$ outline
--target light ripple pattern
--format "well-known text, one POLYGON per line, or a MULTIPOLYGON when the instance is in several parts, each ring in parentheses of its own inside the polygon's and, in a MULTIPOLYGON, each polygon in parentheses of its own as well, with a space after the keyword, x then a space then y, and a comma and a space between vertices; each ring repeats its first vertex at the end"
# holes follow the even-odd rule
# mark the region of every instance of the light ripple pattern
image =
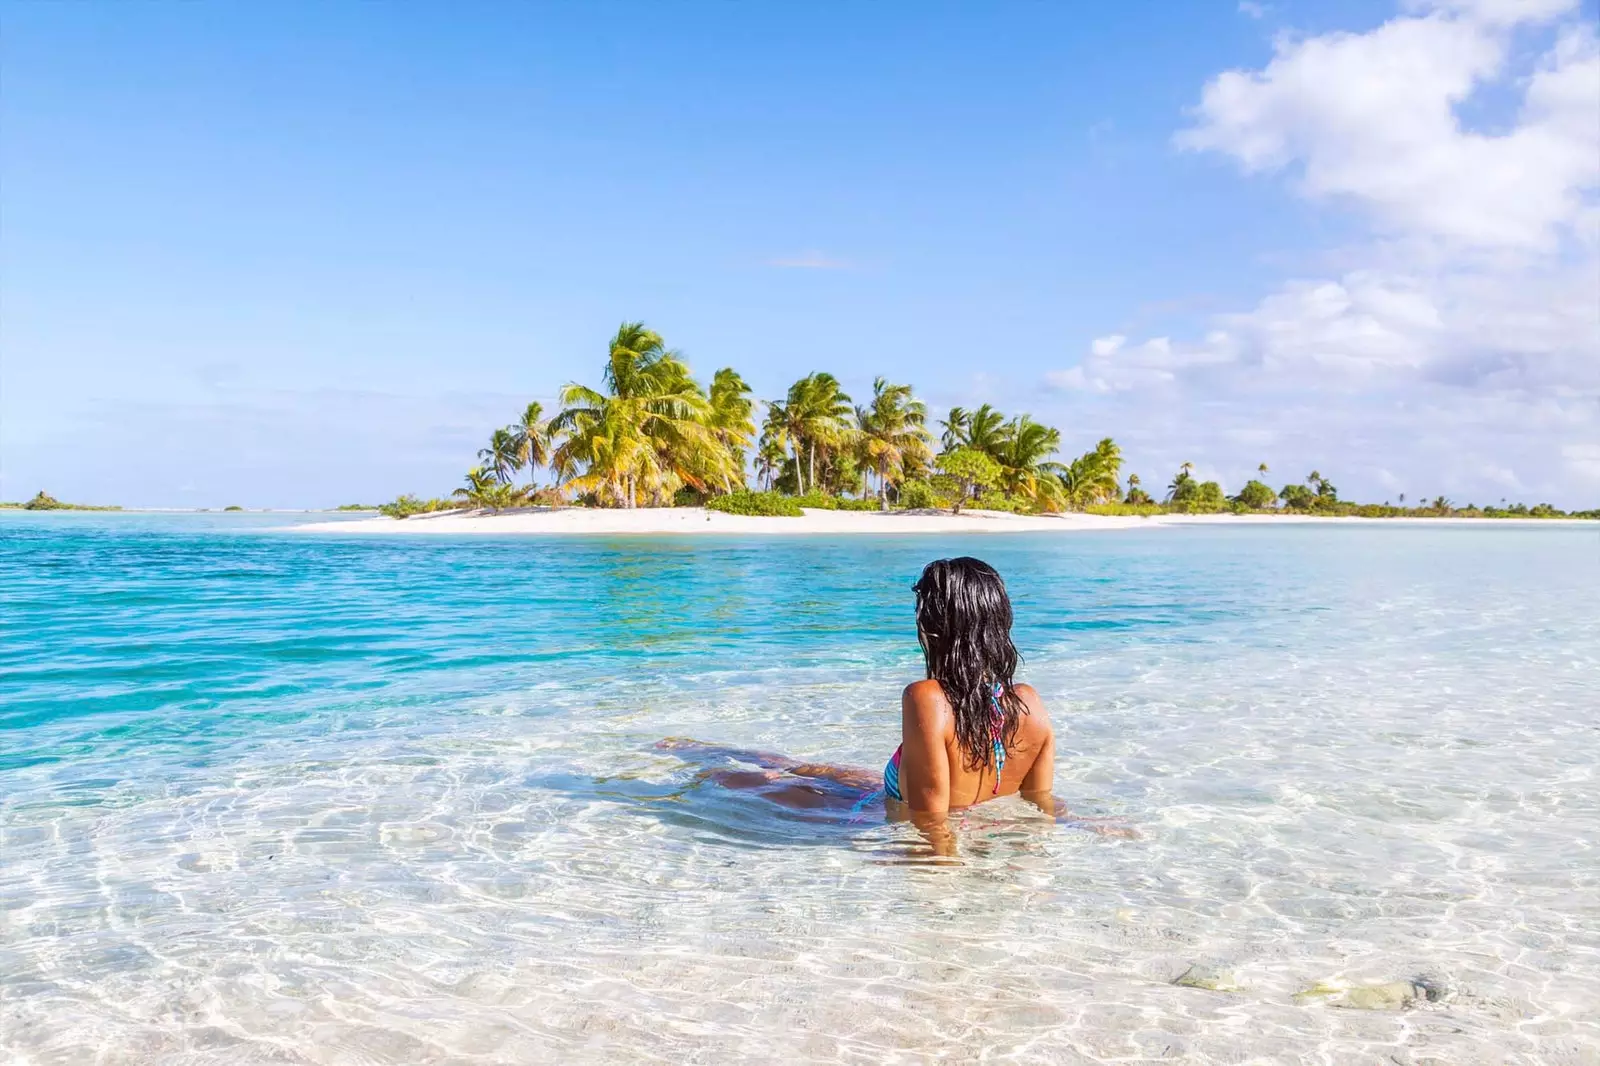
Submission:
POLYGON ((0 1060, 28 1063, 880 1062, 1582 1064, 1600 1061, 1600 534, 1594 526, 1298 525, 960 538, 346 539, 281 532, 282 516, 0 515, 0 1060), (1127 818, 1143 838, 1124 842, 1042 823, 1018 802, 997 801, 960 818, 960 862, 935 863, 906 826, 797 814, 719 787, 657 741, 677 735, 852 765, 879 766, 897 741, 899 688, 920 674, 909 585, 928 559, 963 552, 991 560, 1013 587, 1025 666, 1063 730, 1056 791, 1081 811, 1127 818), (1443 995, 1394 1011, 1346 1009, 1298 990, 1424 978, 1443 995), (1228 972, 1225 992, 1173 984, 1192 965, 1228 972))

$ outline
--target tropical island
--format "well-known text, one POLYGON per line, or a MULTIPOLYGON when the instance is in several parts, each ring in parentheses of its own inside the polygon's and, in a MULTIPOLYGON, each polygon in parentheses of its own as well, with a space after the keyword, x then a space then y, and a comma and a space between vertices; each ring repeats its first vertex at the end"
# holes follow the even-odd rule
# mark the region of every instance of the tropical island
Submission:
POLYGON ((61 510, 84 511, 119 511, 123 509, 119 506, 105 506, 69 503, 61 501, 41 489, 32 499, 25 502, 0 502, 0 509, 39 511, 56 511, 61 510))
POLYGON ((681 355, 640 322, 624 323, 611 340, 599 387, 569 383, 559 394, 560 409, 548 416, 539 402, 530 402, 513 422, 494 431, 461 485, 445 497, 402 496, 379 509, 390 518, 584 508, 619 509, 699 508, 731 516, 798 517, 809 511, 858 511, 1039 516, 1281 515, 1306 517, 1559 519, 1600 517, 1600 509, 1569 513, 1547 504, 1458 505, 1443 496, 1412 502, 1359 503, 1342 499, 1334 483, 1319 471, 1273 489, 1268 465, 1230 497, 1216 481, 1199 481, 1188 462, 1150 486, 1136 472, 1124 476, 1121 450, 1111 437, 1100 440, 1074 459, 1061 459, 1062 433, 1023 414, 1008 416, 988 405, 952 408, 934 425, 910 386, 877 378, 864 402, 853 402, 832 373, 814 372, 793 383, 782 399, 759 402, 737 370, 722 367, 702 386, 681 355))

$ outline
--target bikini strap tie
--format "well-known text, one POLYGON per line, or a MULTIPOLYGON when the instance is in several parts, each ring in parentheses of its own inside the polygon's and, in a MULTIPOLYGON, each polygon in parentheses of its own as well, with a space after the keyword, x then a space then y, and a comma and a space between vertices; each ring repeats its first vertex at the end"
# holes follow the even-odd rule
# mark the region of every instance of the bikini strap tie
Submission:
POLYGON ((1005 714, 1001 701, 1003 686, 998 682, 993 685, 991 693, 991 735, 995 766, 995 781, 992 794, 997 796, 1005 762, 1005 750, 1003 740, 1005 714))

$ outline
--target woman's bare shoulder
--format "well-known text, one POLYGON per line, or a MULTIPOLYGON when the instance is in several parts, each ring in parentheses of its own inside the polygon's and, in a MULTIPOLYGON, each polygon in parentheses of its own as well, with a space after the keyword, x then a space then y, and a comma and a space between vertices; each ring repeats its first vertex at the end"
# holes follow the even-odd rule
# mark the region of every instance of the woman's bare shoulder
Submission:
POLYGON ((1027 706, 1030 715, 1045 725, 1049 725, 1049 715, 1042 698, 1034 687, 1025 683, 1015 683, 1014 689, 1027 706))
POLYGON ((948 708, 948 703, 944 695, 942 687, 937 680, 928 679, 914 682, 906 686, 903 692, 902 699, 903 706, 908 709, 943 710, 948 708))

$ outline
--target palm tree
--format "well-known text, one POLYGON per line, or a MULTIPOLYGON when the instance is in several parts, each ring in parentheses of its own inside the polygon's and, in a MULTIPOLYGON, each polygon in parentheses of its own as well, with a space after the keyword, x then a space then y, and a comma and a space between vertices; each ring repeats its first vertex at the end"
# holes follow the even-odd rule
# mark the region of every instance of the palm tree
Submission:
MULTIPOLYGON (((1118 477, 1122 460, 1120 449, 1111 438, 1105 438, 1098 443, 1095 449, 1073 460, 1058 477, 1070 504, 1079 507, 1090 504, 1102 503, 1116 498, 1120 492, 1118 477)), ((1137 486, 1137 474, 1130 477, 1130 488, 1137 486)))
POLYGON ((804 481, 804 469, 801 461, 804 420, 804 412, 802 408, 787 401, 773 401, 768 403, 768 412, 764 424, 760 447, 765 452, 776 450, 785 455, 785 461, 792 462, 795 472, 797 491, 803 495, 804 481))
POLYGON ((495 472, 480 466, 469 471, 465 478, 466 484, 462 487, 455 489, 452 495, 462 499, 470 506, 476 508, 487 508, 496 512, 504 508, 518 505, 526 500, 526 491, 516 488, 496 476, 495 472))
POLYGON ((518 421, 506 428, 510 434, 514 457, 519 468, 526 466, 530 472, 529 488, 533 486, 533 469, 549 465, 552 440, 548 424, 544 421, 542 405, 536 401, 528 404, 518 421))
POLYGON ((629 419, 625 405, 581 386, 569 385, 560 396, 566 408, 552 420, 552 427, 563 437, 550 462, 566 490, 596 496, 603 504, 633 507, 636 503, 636 481, 646 469, 654 470, 654 452, 648 447, 639 426, 629 419))
POLYGON ((513 474, 523 465, 518 458, 518 451, 513 432, 509 427, 493 431, 489 447, 479 450, 478 457, 481 463, 491 471, 495 479, 503 484, 509 483, 513 474))
POLYGON ((727 468, 723 473, 724 490, 731 492, 735 477, 742 485, 746 463, 745 449, 751 445, 756 431, 753 419, 754 403, 750 398, 750 388, 738 373, 731 368, 718 369, 713 378, 709 397, 710 409, 707 419, 708 425, 727 453, 727 468))
MULTIPOLYGON (((766 403, 767 409, 757 447, 757 458, 758 472, 764 471, 766 486, 769 491, 775 487, 781 470, 788 461, 791 444, 789 411, 781 400, 766 403)), ((797 476, 800 468, 795 462, 797 476)))
POLYGON ((1183 502, 1190 494, 1194 485, 1194 480, 1192 474, 1194 463, 1186 461, 1181 465, 1178 473, 1168 487, 1167 502, 1183 502))
POLYGON ((786 460, 785 442, 779 437, 768 434, 765 427, 758 445, 755 461, 755 468, 759 483, 765 491, 771 491, 775 485, 777 474, 786 460))
POLYGON ((902 478, 908 460, 925 462, 932 458, 927 438, 925 405, 914 399, 910 385, 892 385, 881 376, 874 379, 872 402, 868 406, 856 408, 859 447, 867 465, 877 476, 881 510, 888 511, 888 488, 891 481, 902 478))
POLYGON ((989 404, 983 404, 968 415, 963 434, 957 441, 958 447, 969 447, 983 452, 1000 462, 999 452, 1007 435, 1007 423, 1003 415, 989 404))
MULTIPOLYGON (((1062 502, 1063 495, 1060 478, 1067 468, 1049 459, 1059 450, 1060 434, 1058 430, 1036 422, 1024 413, 1001 426, 990 454, 1001 467, 1001 488, 1007 493, 1028 498, 1042 505, 1049 506, 1062 502)), ((987 405, 974 412, 973 425, 975 431, 980 425, 979 417, 987 409, 987 405)), ((968 446, 980 447, 975 441, 968 446)))
POLYGON ((792 449, 798 488, 803 495, 808 487, 816 489, 816 467, 819 450, 826 462, 830 450, 836 450, 846 443, 853 427, 845 420, 852 414, 850 400, 832 374, 815 372, 796 382, 789 389, 785 400, 769 405, 769 430, 792 449))
POLYGON ((1258 465, 1258 476, 1263 480, 1269 472, 1269 468, 1267 463, 1263 462, 1258 465))
POLYGON ((956 406, 951 408, 946 419, 939 423, 943 430, 940 440, 942 450, 953 451, 965 444, 971 416, 964 408, 956 406))
POLYGON ((708 478, 725 479, 732 467, 726 447, 708 424, 712 406, 677 353, 666 348, 660 336, 639 323, 624 323, 613 338, 604 374, 604 392, 573 383, 561 390, 562 411, 550 422, 550 430, 564 438, 552 456, 551 465, 568 477, 567 488, 581 492, 592 492, 632 509, 642 493, 652 501, 669 499, 678 486, 687 484, 704 492, 708 478))

